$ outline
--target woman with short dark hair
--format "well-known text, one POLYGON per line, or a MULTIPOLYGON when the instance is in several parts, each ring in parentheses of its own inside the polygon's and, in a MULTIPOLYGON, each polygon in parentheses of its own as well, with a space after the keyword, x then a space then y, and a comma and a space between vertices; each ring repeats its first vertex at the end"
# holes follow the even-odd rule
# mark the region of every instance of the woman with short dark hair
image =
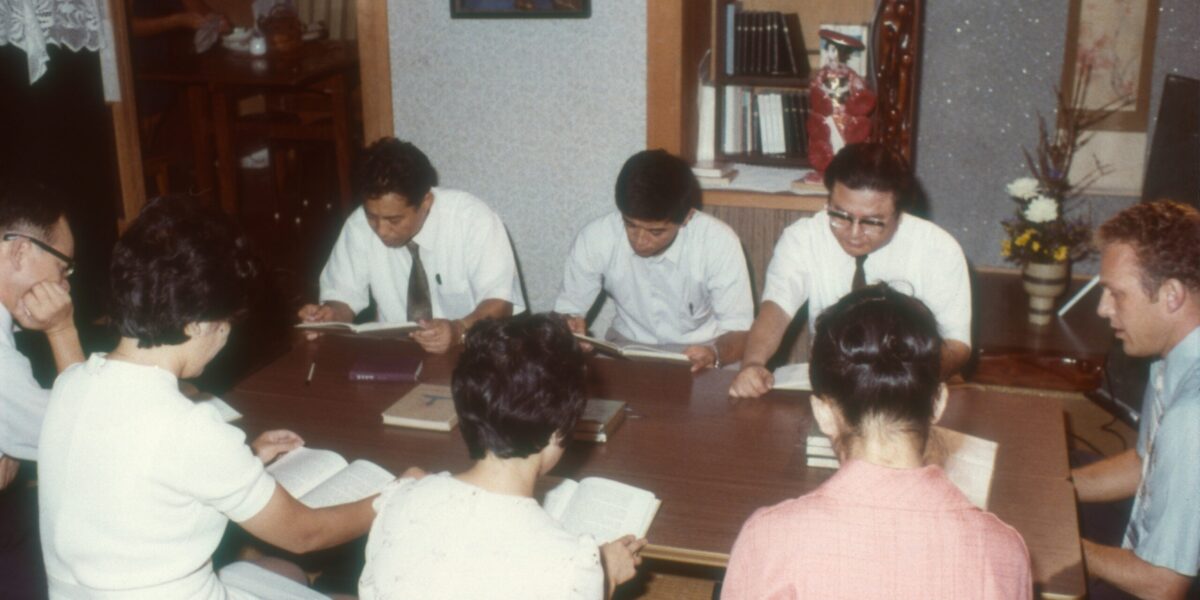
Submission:
POLYGON ((593 537, 568 534, 533 498, 536 481, 556 465, 585 405, 584 356, 564 322, 546 315, 523 315, 504 321, 482 321, 470 329, 451 384, 460 427, 474 465, 460 474, 440 473, 417 480, 403 479, 384 491, 376 505, 379 514, 371 529, 359 591, 364 600, 382 598, 597 599, 634 575, 644 541, 629 535, 599 547, 593 537))
MULTIPOLYGON (((52 597, 159 598, 225 599, 257 596, 222 582, 213 571, 211 558, 231 518, 256 537, 295 553, 330 547, 365 533, 374 515, 371 497, 355 503, 314 510, 297 501, 264 470, 264 464, 303 443, 292 431, 268 431, 247 447, 243 431, 224 422, 214 407, 194 403, 179 392, 178 379, 197 376, 226 343, 233 321, 246 310, 247 292, 259 270, 239 232, 227 217, 201 209, 183 199, 163 198, 149 204, 116 245, 111 265, 112 318, 121 339, 112 353, 95 355, 65 371, 56 381, 42 431, 39 459, 41 537, 52 597)), ((303 592, 301 583, 263 570, 269 589, 303 592)))
POLYGON ((920 301, 881 284, 850 293, 823 313, 817 321, 810 369, 813 415, 821 431, 831 438, 842 467, 827 481, 810 494, 757 511, 744 525, 734 546, 722 598, 1030 598, 1032 590, 1028 552, 1020 535, 993 515, 974 507, 938 466, 923 464, 932 424, 939 418, 948 394, 939 377, 942 341, 935 318, 920 301))

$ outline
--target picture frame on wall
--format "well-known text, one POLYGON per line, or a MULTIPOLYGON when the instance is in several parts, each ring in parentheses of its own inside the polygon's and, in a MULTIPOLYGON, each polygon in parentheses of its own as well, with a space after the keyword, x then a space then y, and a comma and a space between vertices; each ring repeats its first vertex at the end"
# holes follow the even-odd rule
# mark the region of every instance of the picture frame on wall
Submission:
POLYGON ((1148 122, 1154 47, 1157 32, 1158 0, 1070 0, 1068 12, 1068 28, 1061 85, 1064 95, 1069 98, 1075 95, 1080 72, 1090 68, 1085 86, 1085 110, 1101 115, 1103 107, 1124 104, 1089 129, 1101 131, 1145 132, 1148 122))
POLYGON ((591 0, 450 0, 451 17, 457 19, 532 18, 589 18, 591 0))

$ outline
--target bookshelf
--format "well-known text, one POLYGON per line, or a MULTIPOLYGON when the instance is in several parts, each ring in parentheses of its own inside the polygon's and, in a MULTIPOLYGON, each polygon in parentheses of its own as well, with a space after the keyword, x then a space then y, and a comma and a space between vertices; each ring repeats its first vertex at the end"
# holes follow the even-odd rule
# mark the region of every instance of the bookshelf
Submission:
MULTIPOLYGON (((760 165, 808 167, 805 149, 794 146, 785 153, 724 153, 725 88, 733 86, 759 92, 806 94, 809 74, 816 71, 820 63, 818 31, 823 24, 859 24, 868 26, 868 70, 878 98, 872 118, 872 139, 889 144, 911 161, 913 155, 916 98, 919 87, 922 0, 729 0, 657 0, 648 3, 648 114, 647 141, 649 147, 661 147, 694 161, 696 156, 698 64, 705 52, 712 51, 709 78, 716 85, 716 152, 718 160, 760 165), (788 24, 798 73, 725 73, 728 5, 736 4, 738 10, 782 14, 788 24)), ((742 205, 753 202, 754 192, 748 192, 738 201, 742 205)))

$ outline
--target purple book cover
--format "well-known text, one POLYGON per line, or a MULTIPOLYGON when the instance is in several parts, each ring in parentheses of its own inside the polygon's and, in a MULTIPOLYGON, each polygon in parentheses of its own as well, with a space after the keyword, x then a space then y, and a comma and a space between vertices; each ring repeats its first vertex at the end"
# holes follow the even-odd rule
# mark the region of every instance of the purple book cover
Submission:
POLYGON ((349 372, 349 380, 359 382, 417 382, 423 363, 421 357, 409 356, 365 356, 356 360, 349 372))

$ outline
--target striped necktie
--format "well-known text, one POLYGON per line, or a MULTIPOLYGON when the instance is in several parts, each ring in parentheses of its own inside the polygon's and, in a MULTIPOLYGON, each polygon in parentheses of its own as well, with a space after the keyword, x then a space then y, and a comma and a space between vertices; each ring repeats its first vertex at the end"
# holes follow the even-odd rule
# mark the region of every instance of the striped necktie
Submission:
POLYGON ((420 257, 419 246, 415 241, 410 241, 406 246, 412 256, 412 264, 409 276, 407 299, 407 319, 412 322, 430 319, 432 315, 430 292, 427 276, 420 257))

